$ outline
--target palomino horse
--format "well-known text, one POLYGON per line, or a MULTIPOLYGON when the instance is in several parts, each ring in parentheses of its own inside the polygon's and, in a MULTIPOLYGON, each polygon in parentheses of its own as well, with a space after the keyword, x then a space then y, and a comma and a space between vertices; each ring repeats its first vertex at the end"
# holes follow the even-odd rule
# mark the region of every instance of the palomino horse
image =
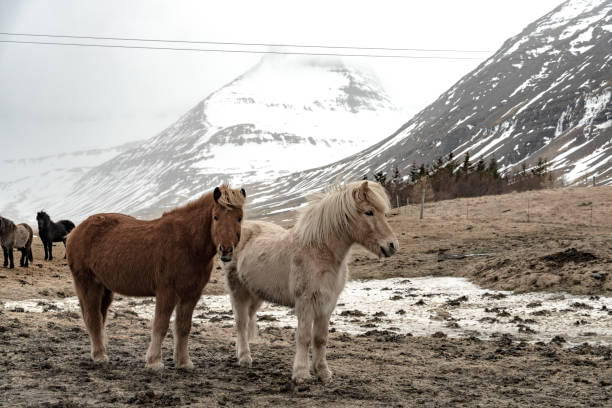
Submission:
POLYGON ((10 220, 2 217, 0 217, 0 243, 3 249, 4 261, 3 267, 7 267, 10 261, 10 268, 14 268, 13 248, 19 249, 21 253, 20 266, 23 267, 28 267, 29 261, 33 261, 31 246, 33 237, 33 232, 30 226, 24 223, 16 225, 10 220))
POLYGON ((161 218, 145 221, 121 214, 99 214, 91 216, 78 226, 68 237, 67 254, 83 316, 91 341, 91 356, 94 362, 108 362, 104 342, 104 326, 108 310, 113 298, 113 291, 128 296, 156 296, 151 342, 146 355, 146 368, 162 369, 161 346, 168 329, 171 315, 176 306, 174 362, 177 368, 193 368, 188 352, 188 340, 193 310, 211 274, 214 256, 218 253, 223 262, 231 261, 233 250, 239 242, 241 233, 241 222, 246 194, 243 190, 235 190, 223 185, 193 202, 164 214, 161 218))
POLYGON ((383 187, 377 183, 364 181, 339 187, 311 202, 300 214, 294 228, 287 230, 269 222, 248 221, 243 224, 241 241, 235 251, 233 261, 224 264, 225 271, 236 321, 237 335, 237 357, 241 366, 250 366, 252 362, 248 340, 256 334, 256 312, 263 300, 295 308, 298 321, 296 336, 296 350, 292 378, 299 383, 310 377, 308 352, 312 340, 313 347, 313 368, 319 379, 325 382, 331 379, 332 374, 326 362, 326 348, 330 316, 345 285, 348 274, 348 255, 353 244, 359 244, 378 256, 390 257, 398 250, 399 244, 385 217, 389 207, 389 200, 383 187))
POLYGON ((44 260, 53 260, 52 249, 54 242, 63 242, 66 248, 66 244, 67 236, 75 227, 74 223, 69 220, 61 220, 57 222, 53 222, 48 214, 43 211, 37 212, 38 234, 43 243, 45 254, 44 260))

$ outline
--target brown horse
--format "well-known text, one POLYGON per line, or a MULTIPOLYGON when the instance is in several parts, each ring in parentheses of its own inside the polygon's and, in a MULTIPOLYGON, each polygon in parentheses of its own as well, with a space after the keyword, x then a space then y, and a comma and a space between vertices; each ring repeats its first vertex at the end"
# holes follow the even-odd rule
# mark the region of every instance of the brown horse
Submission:
POLYGON ((2 246, 4 258, 4 262, 3 266, 8 267, 10 262, 10 268, 14 268, 13 248, 16 248, 21 252, 20 267, 28 267, 28 263, 33 260, 31 247, 33 236, 33 232, 30 226, 24 223, 16 225, 10 220, 0 216, 0 245, 2 246))
POLYGON ((113 292, 128 296, 156 296, 156 301, 152 329, 151 342, 146 355, 146 368, 163 369, 161 358, 161 344, 167 332, 171 315, 176 306, 174 362, 177 368, 193 368, 188 352, 188 340, 193 310, 210 276, 213 265, 213 258, 217 253, 223 262, 231 261, 234 247, 239 243, 243 210, 246 194, 243 190, 235 190, 223 185, 195 201, 166 213, 160 218, 148 222, 120 214, 99 214, 91 216, 72 231, 67 241, 67 258, 73 277, 83 316, 91 341, 91 355, 94 362, 108 362, 104 342, 104 326, 108 309, 113 299, 113 292))

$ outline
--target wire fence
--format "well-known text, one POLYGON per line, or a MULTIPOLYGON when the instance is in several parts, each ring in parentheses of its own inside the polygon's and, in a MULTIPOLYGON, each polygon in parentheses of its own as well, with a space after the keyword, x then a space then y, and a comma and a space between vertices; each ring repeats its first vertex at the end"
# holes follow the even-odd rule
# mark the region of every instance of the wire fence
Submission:
POLYGON ((400 203, 399 197, 392 197, 392 203, 395 207, 391 213, 425 221, 432 220, 465 220, 569 225, 612 227, 612 185, 607 187, 546 190, 491 196, 487 196, 432 202, 410 202, 400 203))

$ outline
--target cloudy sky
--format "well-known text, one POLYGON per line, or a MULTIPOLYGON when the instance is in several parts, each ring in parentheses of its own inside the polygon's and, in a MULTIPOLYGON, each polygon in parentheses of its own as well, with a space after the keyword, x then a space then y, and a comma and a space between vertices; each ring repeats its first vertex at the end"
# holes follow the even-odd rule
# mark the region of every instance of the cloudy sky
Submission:
MULTIPOLYGON (((374 70, 398 105, 406 111, 406 119, 429 103, 498 48, 509 37, 518 33, 528 24, 559 5, 561 0, 488 0, 354 1, 189 1, 28 1, 0 0, 0 32, 262 43, 281 43, 401 48, 452 49, 488 51, 483 53, 427 53, 403 52, 410 55, 441 55, 481 58, 472 60, 429 60, 378 58, 351 58, 346 60, 374 70)), ((0 43, 0 159, 30 157, 96 147, 105 147, 153 136, 210 93, 242 73, 258 61, 260 55, 172 51, 94 48, 0 43)), ((23 37, 0 35, 0 40, 28 40, 23 37)), ((37 41, 53 41, 46 37, 37 41)))

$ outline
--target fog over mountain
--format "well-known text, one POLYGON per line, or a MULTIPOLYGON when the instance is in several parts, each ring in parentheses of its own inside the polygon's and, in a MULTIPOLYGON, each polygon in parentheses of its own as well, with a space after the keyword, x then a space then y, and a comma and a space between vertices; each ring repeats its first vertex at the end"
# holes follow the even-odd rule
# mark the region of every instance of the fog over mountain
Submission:
POLYGON ((85 172, 73 170, 61 173, 63 189, 57 195, 46 190, 44 199, 32 193, 37 189, 28 185, 34 180, 9 183, 6 187, 12 192, 0 202, 0 210, 6 214, 28 214, 43 206, 53 213, 66 214, 79 220, 95 212, 114 211, 145 216, 152 216, 194 198, 224 182, 241 185, 272 179, 331 162, 359 151, 377 141, 381 135, 391 133, 401 121, 400 113, 374 75, 363 68, 357 68, 339 60, 315 60, 310 58, 266 56, 250 70, 208 96, 158 135, 85 172))

